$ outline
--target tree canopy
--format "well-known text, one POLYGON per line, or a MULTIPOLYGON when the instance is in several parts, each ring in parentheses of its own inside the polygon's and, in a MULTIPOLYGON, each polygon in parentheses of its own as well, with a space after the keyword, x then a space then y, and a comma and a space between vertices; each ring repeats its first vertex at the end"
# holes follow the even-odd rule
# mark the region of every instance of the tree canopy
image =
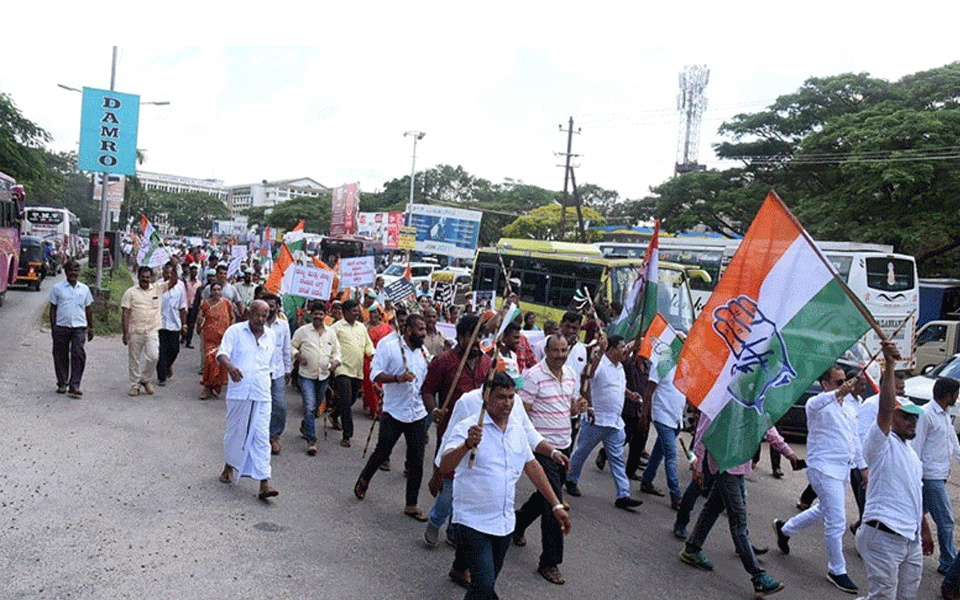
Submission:
POLYGON ((728 235, 742 234, 769 189, 776 189, 816 238, 890 244, 899 252, 915 255, 922 273, 960 273, 960 170, 960 63, 953 63, 891 82, 862 73, 810 78, 794 93, 780 97, 764 111, 737 115, 719 129, 729 139, 715 146, 718 157, 741 163, 735 168, 682 174, 650 189, 653 194, 630 206, 636 216, 661 216, 664 228, 670 231, 688 229, 698 223, 728 235))

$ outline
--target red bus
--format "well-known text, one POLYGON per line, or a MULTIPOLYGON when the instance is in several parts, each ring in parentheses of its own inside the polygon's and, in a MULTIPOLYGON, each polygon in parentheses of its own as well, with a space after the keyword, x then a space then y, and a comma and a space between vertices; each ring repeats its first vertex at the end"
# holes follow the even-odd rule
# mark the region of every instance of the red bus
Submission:
POLYGON ((17 277, 20 248, 20 235, 19 230, 23 215, 25 203, 25 195, 23 186, 16 185, 16 180, 0 171, 0 307, 8 286, 16 281, 17 277))

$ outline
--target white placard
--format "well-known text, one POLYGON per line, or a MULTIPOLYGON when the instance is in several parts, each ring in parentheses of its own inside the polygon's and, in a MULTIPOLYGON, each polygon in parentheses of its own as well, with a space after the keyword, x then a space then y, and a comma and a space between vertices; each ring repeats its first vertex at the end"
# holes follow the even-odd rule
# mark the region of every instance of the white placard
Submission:
POLYGON ((307 298, 329 301, 334 275, 333 271, 324 269, 295 265, 292 266, 293 274, 289 292, 290 294, 307 298))
POLYGON ((375 282, 376 274, 375 265, 373 256, 361 256, 363 257, 346 258, 340 259, 340 289, 370 286, 375 282))

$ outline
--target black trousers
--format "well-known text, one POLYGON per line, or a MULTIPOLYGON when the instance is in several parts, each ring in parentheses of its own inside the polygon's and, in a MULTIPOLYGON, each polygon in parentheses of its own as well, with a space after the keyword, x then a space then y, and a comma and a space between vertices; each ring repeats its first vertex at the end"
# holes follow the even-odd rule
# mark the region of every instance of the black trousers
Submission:
POLYGON ((360 474, 360 478, 369 482, 377 472, 381 464, 390 457, 391 453, 401 435, 406 439, 406 506, 417 506, 423 471, 423 461, 426 442, 426 430, 428 416, 409 423, 399 421, 384 411, 380 419, 378 440, 374 450, 360 474))
POLYGON ((58 326, 54 326, 52 332, 53 354, 55 373, 58 387, 68 386, 79 389, 85 365, 85 351, 84 346, 86 338, 86 327, 71 328, 58 326))
MULTIPOLYGON (((538 517, 541 519, 542 551, 539 562, 539 567, 544 568, 557 566, 563 562, 563 534, 554 516, 552 507, 539 491, 532 494, 516 513, 516 533, 522 536, 525 531, 538 517)), ((562 502, 562 487, 565 477, 562 467, 550 458, 535 454, 535 459, 540 463, 555 494, 562 502)))
POLYGON ((160 329, 158 333, 159 345, 159 355, 157 365, 157 373, 158 381, 162 382, 166 380, 178 355, 180 347, 179 343, 180 335, 180 331, 160 329))
POLYGON ((337 396, 337 405, 331 414, 335 418, 339 417, 342 428, 342 438, 349 439, 353 437, 354 429, 352 414, 352 406, 356 400, 362 388, 362 380, 344 375, 338 375, 333 378, 334 390, 337 396))

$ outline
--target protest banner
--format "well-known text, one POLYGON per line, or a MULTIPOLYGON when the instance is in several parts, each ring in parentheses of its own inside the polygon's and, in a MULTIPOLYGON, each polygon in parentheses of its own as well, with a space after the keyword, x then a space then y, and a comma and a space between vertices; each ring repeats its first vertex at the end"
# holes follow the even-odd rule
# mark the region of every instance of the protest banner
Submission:
POLYGON ((290 290, 290 294, 307 298, 325 300, 330 299, 334 275, 333 271, 319 268, 296 265, 292 268, 293 272, 290 290))
POLYGON ((373 256, 360 256, 362 257, 344 258, 340 260, 340 289, 348 288, 369 286, 374 283, 376 276, 375 264, 373 256))
POLYGON ((412 283, 408 280, 404 278, 400 278, 385 288, 384 287, 384 292, 392 302, 397 303, 407 299, 414 295, 415 295, 415 289, 412 283))

